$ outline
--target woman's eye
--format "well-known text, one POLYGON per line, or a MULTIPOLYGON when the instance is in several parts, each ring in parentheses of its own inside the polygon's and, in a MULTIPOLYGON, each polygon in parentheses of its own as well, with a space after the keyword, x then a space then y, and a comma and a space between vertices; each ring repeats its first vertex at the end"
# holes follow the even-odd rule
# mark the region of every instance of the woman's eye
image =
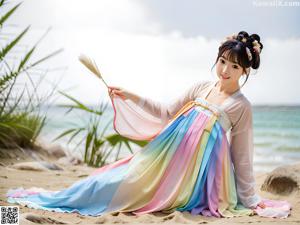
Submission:
POLYGON ((225 62, 225 61, 221 59, 220 61, 223 65, 225 62))
POLYGON ((233 68, 238 69, 239 67, 235 65, 234 64, 233 68))

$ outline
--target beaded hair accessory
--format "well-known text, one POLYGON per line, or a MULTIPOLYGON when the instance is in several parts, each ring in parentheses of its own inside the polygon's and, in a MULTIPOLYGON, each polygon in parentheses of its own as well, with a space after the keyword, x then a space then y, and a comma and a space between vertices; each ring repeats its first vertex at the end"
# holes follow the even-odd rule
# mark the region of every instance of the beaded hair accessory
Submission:
POLYGON ((252 59, 252 54, 249 48, 247 46, 246 48, 246 52, 248 56, 249 61, 253 60, 252 59))
POLYGON ((257 40, 256 40, 252 42, 254 51, 258 53, 259 55, 261 51, 261 46, 257 40))

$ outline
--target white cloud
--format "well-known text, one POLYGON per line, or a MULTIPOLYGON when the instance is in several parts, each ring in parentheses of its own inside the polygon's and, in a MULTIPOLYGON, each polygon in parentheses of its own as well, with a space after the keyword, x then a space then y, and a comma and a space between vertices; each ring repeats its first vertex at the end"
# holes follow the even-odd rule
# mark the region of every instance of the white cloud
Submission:
POLYGON ((161 28, 159 23, 152 23, 148 20, 149 14, 148 10, 143 5, 138 2, 130 0, 116 0, 112 1, 108 0, 85 0, 84 2, 80 0, 42 0, 25 0, 10 20, 13 23, 20 25, 32 24, 34 28, 40 28, 44 29, 48 26, 52 26, 56 29, 61 29, 65 30, 70 29, 82 29, 89 28, 98 29, 115 30, 132 33, 137 32, 158 33, 161 28))
POLYGON ((254 75, 251 80, 250 85, 245 86, 245 90, 249 94, 249 98, 255 103, 262 104, 291 104, 300 103, 300 89, 298 88, 300 81, 298 60, 300 56, 300 39, 295 39, 291 38, 289 39, 267 39, 264 43, 264 47, 261 58, 261 66, 258 74, 254 75))
MULTIPOLYGON (((81 5, 76 1, 48 1, 26 0, 22 10, 18 16, 19 21, 13 21, 18 24, 22 17, 23 24, 33 24, 33 28, 25 43, 30 43, 42 34, 41 26, 45 30, 48 24, 53 25, 53 29, 47 38, 39 45, 39 52, 44 54, 60 47, 64 48, 65 52, 49 62, 49 67, 60 65, 69 67, 60 84, 61 88, 77 86, 77 88, 69 92, 83 101, 93 103, 103 98, 108 99, 104 85, 100 84, 79 62, 77 58, 80 53, 85 53, 93 57, 97 62, 106 80, 111 84, 118 85, 144 96, 166 102, 178 96, 188 87, 199 80, 210 79, 214 78, 210 70, 215 61, 220 40, 206 38, 201 36, 190 38, 184 37, 179 30, 168 33, 160 33, 160 24, 154 23, 146 9, 134 1, 88 1, 81 5), (32 13, 30 6, 35 5, 36 13, 32 13), (44 11, 45 15, 41 16, 44 11)), ((262 63, 258 74, 250 78, 242 90, 253 104, 300 103, 300 89, 298 88, 300 80, 297 70, 297 61, 300 57, 300 39, 294 39, 282 40, 268 39, 263 42, 265 47, 262 54, 262 63)), ((57 80, 60 74, 52 74, 49 80, 57 80)))

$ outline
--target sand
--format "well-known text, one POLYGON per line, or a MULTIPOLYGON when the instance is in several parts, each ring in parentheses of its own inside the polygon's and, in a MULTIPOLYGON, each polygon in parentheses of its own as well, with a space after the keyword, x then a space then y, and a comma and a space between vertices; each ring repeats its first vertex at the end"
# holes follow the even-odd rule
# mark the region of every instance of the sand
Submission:
MULTIPOLYGON (((225 218, 205 217, 200 215, 194 216, 187 212, 182 213, 177 211, 170 214, 165 214, 158 212, 140 216, 136 216, 130 213, 123 213, 109 214, 96 217, 88 216, 84 216, 74 213, 60 213, 41 210, 31 209, 26 207, 20 206, 20 224, 110 224, 300 224, 300 191, 298 190, 284 196, 272 194, 268 192, 260 190, 261 187, 267 175, 266 173, 256 174, 257 193, 266 198, 280 200, 286 200, 290 202, 292 206, 291 214, 287 219, 269 218, 264 218, 257 215, 231 218, 225 218)), ((13 188, 20 187, 29 188, 34 186, 44 188, 50 190, 59 190, 68 187, 75 182, 91 174, 96 169, 82 165, 69 165, 57 163, 57 159, 43 155, 42 159, 54 163, 64 170, 39 170, 35 171, 26 169, 22 170, 14 168, 17 163, 34 161, 29 157, 18 156, 18 153, 13 153, 14 157, 6 158, 1 155, 0 164, 0 206, 14 205, 6 202, 6 193, 9 188, 13 188)))

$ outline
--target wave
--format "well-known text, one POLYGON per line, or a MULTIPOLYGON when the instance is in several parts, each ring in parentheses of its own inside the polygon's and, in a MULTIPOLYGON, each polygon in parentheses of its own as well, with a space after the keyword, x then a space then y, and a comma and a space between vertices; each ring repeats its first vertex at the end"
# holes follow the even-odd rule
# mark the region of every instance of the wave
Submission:
POLYGON ((281 146, 277 146, 274 150, 278 151, 291 152, 299 152, 300 154, 300 146, 289 146, 283 145, 281 146))
POLYGON ((293 133, 284 132, 280 131, 276 132, 270 132, 254 131, 254 135, 255 137, 259 137, 268 138, 268 137, 273 138, 282 138, 295 139, 299 139, 300 137, 300 132, 298 133, 293 132, 293 133))

